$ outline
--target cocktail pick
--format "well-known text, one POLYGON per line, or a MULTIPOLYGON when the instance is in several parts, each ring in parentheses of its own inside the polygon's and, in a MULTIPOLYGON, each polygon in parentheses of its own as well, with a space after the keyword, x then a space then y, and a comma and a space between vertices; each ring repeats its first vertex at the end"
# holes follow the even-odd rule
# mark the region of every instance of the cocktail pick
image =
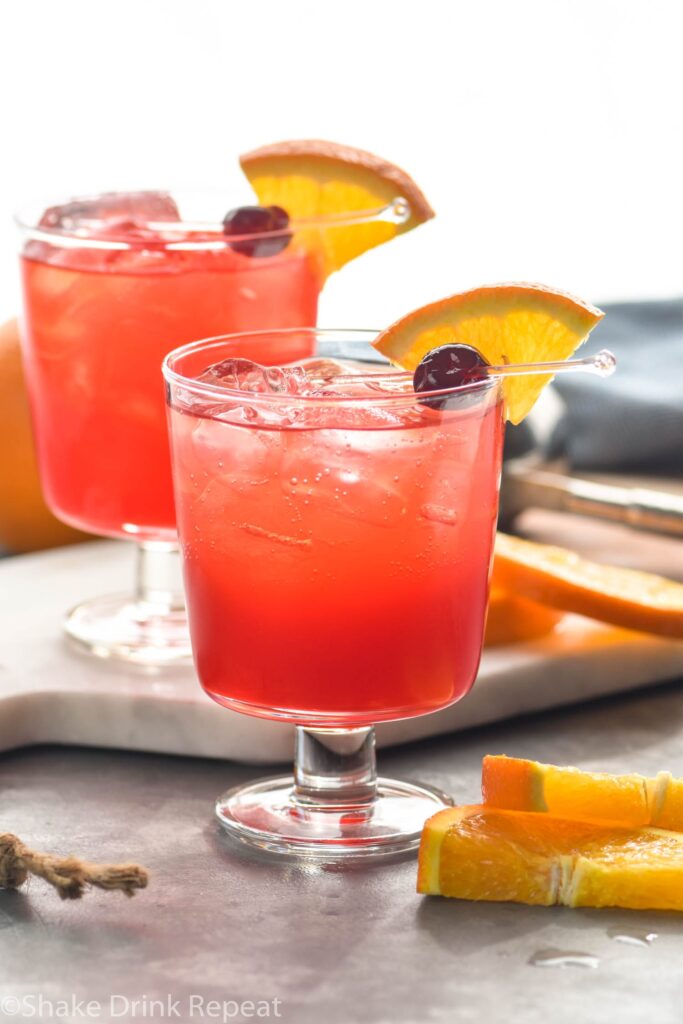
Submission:
POLYGON ((572 372, 586 372, 595 374, 601 377, 608 377, 615 371, 617 364, 615 356, 608 349, 603 349, 594 355, 576 359, 545 362, 514 364, 505 364, 496 366, 486 365, 482 366, 480 371, 490 376, 505 376, 567 373, 572 372))
POLYGON ((339 387, 356 385, 362 381, 380 388, 401 388, 406 380, 412 378, 417 392, 444 390, 480 382, 487 376, 494 377, 533 375, 554 375, 560 373, 587 372, 606 378, 616 370, 617 358, 606 348, 593 355, 578 359, 510 364, 490 365, 485 362, 478 351, 469 345, 453 344, 434 350, 426 356, 414 373, 391 370, 386 373, 378 372, 335 378, 335 384, 339 387), (458 361, 453 363, 450 350, 458 350, 458 361), (429 359, 429 365, 424 372, 423 368, 429 359))

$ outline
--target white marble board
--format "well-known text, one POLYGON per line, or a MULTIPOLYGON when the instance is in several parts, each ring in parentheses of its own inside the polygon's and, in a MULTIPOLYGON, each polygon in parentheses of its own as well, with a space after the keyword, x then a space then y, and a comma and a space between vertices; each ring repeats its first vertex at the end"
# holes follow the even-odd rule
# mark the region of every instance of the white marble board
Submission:
MULTIPOLYGON (((84 598, 128 589, 133 577, 133 546, 115 542, 95 542, 43 553, 0 560, 0 751, 37 743, 76 744, 238 760, 253 763, 275 763, 291 759, 292 730, 289 726, 233 713, 215 704, 203 693, 191 668, 151 672, 84 656, 69 648, 60 631, 63 611, 84 598)), ((557 706, 683 677, 683 644, 606 627, 577 617, 568 617, 554 635, 539 641, 485 651, 477 683, 461 704, 418 719, 381 725, 378 730, 379 745, 390 745, 507 718, 517 714, 557 706)))

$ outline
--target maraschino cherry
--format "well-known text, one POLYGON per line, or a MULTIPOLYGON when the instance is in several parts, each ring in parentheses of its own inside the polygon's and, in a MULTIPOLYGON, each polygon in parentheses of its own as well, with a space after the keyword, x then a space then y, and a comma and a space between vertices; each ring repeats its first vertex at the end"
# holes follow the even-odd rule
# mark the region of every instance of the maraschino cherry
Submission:
MULTIPOLYGON (((417 393, 457 388, 487 379, 485 367, 489 365, 478 350, 466 344, 450 343, 436 348, 428 352, 422 359, 415 370, 413 380, 414 389, 417 393)), ((441 409, 451 404, 455 398, 465 399, 469 396, 445 395, 424 400, 424 404, 441 409)))
POLYGON ((253 241, 240 237, 239 241, 230 242, 230 247, 235 251, 250 257, 266 257, 278 254, 288 245, 292 235, 286 230, 289 225, 289 217, 285 210, 278 206, 273 205, 268 207, 254 206, 246 206, 234 209, 228 212, 223 219, 223 231, 226 236, 242 236, 254 234, 258 236, 253 241), (277 233, 268 237, 269 232, 277 233))

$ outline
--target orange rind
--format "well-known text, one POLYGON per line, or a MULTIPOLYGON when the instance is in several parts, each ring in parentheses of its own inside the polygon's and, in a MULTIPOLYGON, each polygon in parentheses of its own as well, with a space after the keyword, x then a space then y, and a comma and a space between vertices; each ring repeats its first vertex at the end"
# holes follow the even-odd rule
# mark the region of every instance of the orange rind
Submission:
MULTIPOLYGON (((460 293, 418 309, 399 320, 381 334, 374 343, 375 347, 394 364, 412 372, 428 352, 443 345, 457 343, 475 347, 492 366, 562 360, 568 359, 585 340, 604 314, 594 307, 565 293, 537 284, 499 284, 460 293)), ((518 424, 530 411, 543 389, 552 379, 552 375, 522 375, 504 378, 503 388, 506 419, 518 424)))
POLYGON ((356 148, 321 140, 292 140, 261 147, 243 155, 240 164, 262 206, 276 205, 285 209, 293 222, 321 221, 319 227, 303 227, 296 232, 295 241, 320 257, 321 274, 325 277, 364 252, 410 230, 434 216, 434 212, 421 190, 406 172, 378 156, 356 148), (402 199, 405 213, 404 219, 379 216, 380 211, 392 206, 402 199))
POLYGON ((620 907, 636 909, 683 910, 683 834, 652 827, 636 828, 611 821, 579 821, 548 815, 475 805, 445 809, 428 820, 424 828, 418 866, 418 892, 470 900, 511 901, 534 905, 578 907, 620 907))
POLYGON ((656 575, 620 567, 608 566, 589 561, 564 548, 546 545, 499 533, 496 538, 493 576, 494 586, 510 591, 526 599, 566 612, 572 612, 628 629, 644 631, 672 638, 683 639, 683 585, 656 575))
POLYGON ((650 825, 683 833, 683 780, 673 778, 669 772, 663 771, 651 779, 638 774, 614 774, 584 771, 574 767, 563 767, 502 755, 486 755, 482 765, 482 799, 486 805, 503 809, 539 812, 583 820, 611 820, 635 826, 650 825))

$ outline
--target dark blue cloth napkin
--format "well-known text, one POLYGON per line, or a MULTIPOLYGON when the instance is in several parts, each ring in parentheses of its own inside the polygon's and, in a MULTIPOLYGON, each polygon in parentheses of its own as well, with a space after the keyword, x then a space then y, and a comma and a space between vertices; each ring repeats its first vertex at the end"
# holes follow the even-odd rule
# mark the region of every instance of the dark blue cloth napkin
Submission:
POLYGON ((592 333, 585 347, 587 353, 606 347, 617 356, 618 366, 613 376, 605 379, 586 374, 556 376, 555 387, 566 406, 551 436, 548 454, 552 457, 564 455, 572 468, 683 474, 683 299, 622 303, 603 306, 606 315, 592 333))

